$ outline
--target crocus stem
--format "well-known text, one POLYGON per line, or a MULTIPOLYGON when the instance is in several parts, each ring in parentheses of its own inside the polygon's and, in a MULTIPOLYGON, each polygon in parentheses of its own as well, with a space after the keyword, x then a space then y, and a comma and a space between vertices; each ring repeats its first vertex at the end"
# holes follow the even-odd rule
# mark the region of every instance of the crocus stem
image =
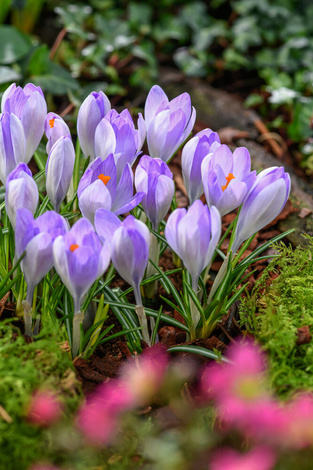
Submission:
MULTIPOLYGON (((156 266, 159 262, 159 256, 160 254, 158 241, 156 236, 152 232, 150 235, 150 242, 149 257, 156 266)), ((151 299, 157 294, 158 286, 158 282, 157 280, 144 285, 144 293, 146 298, 151 299)), ((148 278, 156 274, 157 274, 157 270, 149 260, 147 267, 145 277, 148 278)))
POLYGON ((32 330, 32 307, 30 303, 26 300, 22 302, 24 314, 25 331, 25 335, 31 337, 31 339, 33 335, 32 330))
POLYGON ((72 348, 72 354, 74 359, 77 355, 79 351, 80 343, 80 325, 82 324, 84 317, 84 313, 79 311, 79 312, 74 315, 73 324, 72 348))
POLYGON ((216 291, 220 285, 226 273, 228 264, 229 257, 231 254, 231 252, 227 254, 227 255, 223 262, 222 266, 221 266, 217 275, 212 286, 208 299, 208 304, 211 301, 216 291))
POLYGON ((192 323, 190 329, 190 339, 192 340, 196 338, 196 328, 200 319, 200 313, 197 308, 192 298, 190 296, 190 311, 192 323))
POLYGON ((145 308, 141 305, 136 305, 135 310, 136 313, 138 317, 140 325, 142 328, 142 333, 143 339, 150 347, 150 339, 148 329, 147 318, 144 309, 145 308))

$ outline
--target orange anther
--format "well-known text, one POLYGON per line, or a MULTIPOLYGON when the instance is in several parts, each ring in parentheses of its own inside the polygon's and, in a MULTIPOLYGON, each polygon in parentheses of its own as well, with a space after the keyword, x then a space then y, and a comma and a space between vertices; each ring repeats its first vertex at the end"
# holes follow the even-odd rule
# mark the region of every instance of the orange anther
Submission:
POLYGON ((105 176, 104 174, 100 174, 98 177, 98 179, 100 179, 104 184, 105 186, 111 178, 110 176, 105 176))
POLYGON ((230 172, 226 178, 226 182, 227 181, 226 185, 222 185, 221 187, 223 192, 226 188, 227 188, 229 184, 232 179, 235 179, 234 175, 231 173, 230 172))
POLYGON ((49 120, 49 124, 50 128, 53 128, 54 126, 55 118, 49 120))
POLYGON ((79 245, 77 244, 71 244, 70 249, 71 252, 74 252, 78 247, 79 249, 79 245))

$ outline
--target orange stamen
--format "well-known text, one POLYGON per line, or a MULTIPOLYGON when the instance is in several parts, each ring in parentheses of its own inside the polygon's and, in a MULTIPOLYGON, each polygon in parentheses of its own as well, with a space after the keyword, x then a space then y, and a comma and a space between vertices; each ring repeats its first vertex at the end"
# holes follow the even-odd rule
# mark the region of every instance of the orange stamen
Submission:
POLYGON ((104 184, 105 186, 111 178, 110 176, 105 176, 104 174, 100 174, 98 177, 98 179, 100 179, 104 184))
POLYGON ((55 118, 49 120, 49 124, 50 128, 53 128, 54 126, 55 118))
POLYGON ((223 192, 226 188, 227 188, 229 184, 232 179, 235 179, 234 175, 231 173, 230 172, 226 178, 226 182, 227 181, 226 185, 222 185, 221 187, 223 192))
POLYGON ((71 244, 70 249, 71 252, 73 252, 80 247, 79 246, 78 244, 71 244))

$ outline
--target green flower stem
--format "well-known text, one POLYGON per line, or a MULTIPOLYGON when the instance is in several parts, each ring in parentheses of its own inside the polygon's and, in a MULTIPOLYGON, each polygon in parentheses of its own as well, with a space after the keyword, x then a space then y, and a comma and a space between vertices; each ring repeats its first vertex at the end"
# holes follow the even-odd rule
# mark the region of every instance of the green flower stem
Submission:
POLYGON ((145 312, 144 307, 141 305, 136 305, 135 310, 136 313, 138 317, 140 325, 142 328, 142 333, 143 339, 150 347, 150 338, 148 330, 147 318, 145 312))
POLYGON ((28 301, 24 300, 26 301, 22 301, 24 315, 25 331, 25 335, 30 337, 31 338, 33 337, 32 326, 32 308, 31 304, 28 301))
POLYGON ((74 315, 73 322, 73 326, 72 347, 72 355, 74 359, 77 355, 79 351, 80 343, 80 325, 82 324, 84 317, 84 312, 79 312, 74 315))
MULTIPOLYGON (((152 233, 150 233, 150 238, 151 242, 150 243, 149 258, 152 260, 154 264, 158 266, 160 253, 159 245, 157 237, 152 233)), ((158 280, 149 283, 144 286, 144 295, 147 299, 151 299, 156 296, 158 289, 158 280)), ((158 273, 156 269, 149 260, 147 267, 145 277, 147 279, 152 276, 158 273)))

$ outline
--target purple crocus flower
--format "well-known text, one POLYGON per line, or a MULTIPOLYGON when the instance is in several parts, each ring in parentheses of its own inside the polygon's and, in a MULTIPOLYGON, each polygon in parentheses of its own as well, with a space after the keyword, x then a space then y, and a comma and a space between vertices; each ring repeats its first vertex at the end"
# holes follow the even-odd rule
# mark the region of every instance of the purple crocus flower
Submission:
POLYGON ((251 236, 264 227, 277 217, 284 207, 288 199, 290 192, 290 178, 289 174, 285 172, 283 167, 271 167, 259 173, 254 184, 244 199, 237 221, 235 239, 232 248, 233 254, 237 251, 240 245, 251 236))
POLYGON ((135 128, 133 120, 127 108, 120 113, 113 109, 106 114, 97 127, 95 134, 95 154, 105 160, 109 154, 113 153, 117 169, 117 179, 119 180, 126 163, 132 164, 140 152, 146 136, 146 127, 142 115, 139 113, 138 124, 138 130, 135 128))
POLYGON ((13 114, 7 113, 2 113, 0 116, 0 180, 4 185, 8 176, 13 171, 19 162, 25 162, 25 152, 26 144, 24 132, 22 124, 18 117, 13 114))
POLYGON ((211 129, 204 129, 187 142, 182 151, 181 163, 182 165, 182 171, 184 182, 190 205, 192 205, 194 201, 202 196, 203 192, 203 188, 201 170, 201 165, 204 158, 215 150, 220 146, 220 139, 217 133, 212 131, 211 129))
POLYGON ((61 117, 54 113, 50 112, 47 116, 45 120, 44 127, 45 133, 48 140, 46 147, 47 154, 49 154, 51 149, 56 142, 60 137, 71 137, 70 131, 68 126, 65 122, 61 117))
POLYGON ((209 154, 203 161, 201 167, 202 178, 205 196, 209 207, 216 206, 222 216, 240 206, 249 190, 255 181, 256 175, 255 171, 251 172, 251 162, 249 153, 247 149, 243 147, 239 147, 232 153, 230 149, 225 145, 220 145, 213 154, 209 154))
POLYGON ((46 190, 56 212, 59 212, 59 208, 67 193, 73 173, 75 158, 75 150, 71 138, 68 136, 64 137, 60 137, 52 147, 47 160, 46 167, 46 190))
POLYGON ((137 191, 142 191, 145 195, 142 200, 141 203, 147 216, 152 223, 153 230, 157 230, 159 224, 168 212, 174 193, 174 188, 173 175, 166 163, 157 158, 152 158, 146 155, 144 155, 140 160, 135 173, 135 186, 137 191))
POLYGON ((23 208, 17 210, 16 221, 15 240, 16 255, 18 259, 26 250, 26 253, 21 263, 21 268, 24 274, 27 285, 27 302, 31 304, 35 286, 40 282, 53 266, 52 246, 54 239, 60 235, 64 235, 68 228, 68 224, 65 219, 54 211, 49 211, 34 219, 33 214, 27 209, 23 208))
POLYGON ((148 95, 145 105, 145 120, 147 131, 147 140, 150 156, 154 158, 157 157, 166 162, 171 158, 180 146, 186 139, 189 135, 194 125, 196 117, 195 109, 191 105, 191 100, 188 93, 184 93, 170 101, 164 91, 159 86, 155 85, 151 89, 148 95))
POLYGON ((26 208, 33 214, 34 214, 38 204, 39 196, 37 185, 33 178, 30 170, 25 163, 19 163, 15 169, 10 173, 6 181, 5 205, 7 214, 14 229, 16 224, 16 211, 21 208, 26 208))
POLYGON ((201 273, 210 263, 221 234, 221 217, 218 210, 213 205, 210 209, 199 200, 196 200, 187 211, 185 208, 176 209, 169 217, 165 229, 165 236, 169 245, 177 254, 182 260, 192 279, 192 288, 197 293, 198 280, 201 273))
POLYGON ((149 257, 150 233, 146 225, 129 214, 122 223, 117 216, 104 209, 98 209, 95 215, 95 227, 97 232, 101 238, 110 242, 112 253, 112 261, 114 266, 122 278, 133 287, 136 303, 137 305, 141 306, 142 302, 140 290, 140 284, 143 278, 149 257))
POLYGON ((82 151, 86 158, 89 156, 92 161, 98 156, 95 152, 95 132, 99 123, 109 111, 111 107, 110 101, 104 93, 101 91, 99 92, 92 92, 84 101, 79 109, 77 121, 77 131, 80 144, 82 151))
POLYGON ((80 181, 77 192, 79 202, 79 206, 83 216, 87 218, 92 224, 94 221, 94 216, 97 209, 102 208, 109 210, 118 215, 129 211, 139 204, 144 196, 144 193, 140 192, 133 196, 133 173, 128 163, 126 164, 119 182, 117 184, 117 173, 113 153, 103 161, 99 157, 90 164, 80 181))
POLYGON ((106 270, 110 262, 110 250, 108 242, 102 245, 91 223, 87 219, 83 218, 75 223, 70 231, 56 238, 53 244, 53 254, 54 266, 60 277, 72 296, 74 303, 74 314, 77 314, 80 310, 82 299, 92 285, 106 270))
POLYGON ((20 120, 24 130, 26 142, 25 158, 24 161, 28 163, 36 150, 40 142, 44 132, 44 123, 47 113, 47 105, 41 88, 29 82, 23 89, 14 83, 6 90, 2 98, 1 108, 3 113, 14 113, 20 120))

